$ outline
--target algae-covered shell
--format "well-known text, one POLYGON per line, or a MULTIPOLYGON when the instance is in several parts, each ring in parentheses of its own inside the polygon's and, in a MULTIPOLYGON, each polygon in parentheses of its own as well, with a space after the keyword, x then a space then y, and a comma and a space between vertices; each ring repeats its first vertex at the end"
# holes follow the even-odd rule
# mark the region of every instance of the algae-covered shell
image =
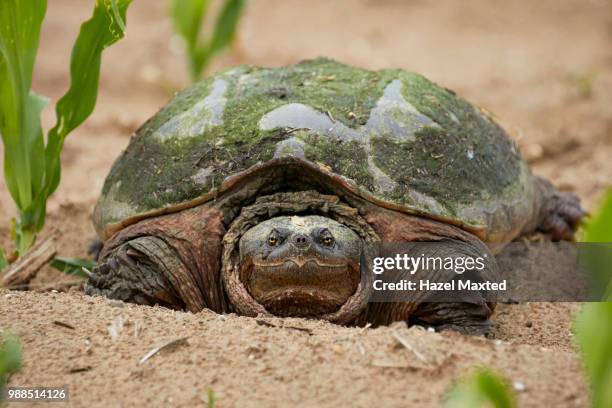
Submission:
POLYGON ((454 94, 417 74, 397 69, 372 71, 352 67, 327 59, 317 59, 282 68, 242 66, 223 71, 181 92, 137 131, 127 148, 114 164, 106 180, 94 214, 96 229, 103 238, 140 219, 197 205, 221 194, 242 177, 254 177, 259 169, 270 163, 294 161, 342 182, 348 190, 379 205, 452 223, 491 241, 499 241, 512 236, 532 210, 534 195, 532 177, 515 144, 491 117, 454 94))

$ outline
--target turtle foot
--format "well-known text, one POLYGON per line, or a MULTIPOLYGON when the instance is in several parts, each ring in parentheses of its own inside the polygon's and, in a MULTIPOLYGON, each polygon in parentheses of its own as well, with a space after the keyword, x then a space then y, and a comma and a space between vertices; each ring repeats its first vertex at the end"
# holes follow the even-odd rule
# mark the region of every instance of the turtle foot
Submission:
POLYGON ((181 310, 184 306, 168 278, 167 267, 177 271, 182 267, 172 248, 159 239, 154 237, 145 236, 129 241, 114 249, 103 258, 93 270, 85 287, 86 295, 99 295, 127 302, 148 305, 158 305, 181 310))
POLYGON ((550 235, 553 240, 562 240, 573 241, 576 230, 581 220, 586 214, 580 203, 579 197, 572 193, 566 193, 557 191, 552 185, 546 186, 548 193, 542 208, 540 221, 537 230, 550 235))
POLYGON ((483 301, 477 303, 461 302, 436 302, 424 303, 419 306, 409 321, 409 324, 417 324, 426 327, 431 327, 437 331, 452 330, 463 334, 477 336, 485 336, 489 331, 492 325, 490 318, 492 311, 488 304, 483 301))

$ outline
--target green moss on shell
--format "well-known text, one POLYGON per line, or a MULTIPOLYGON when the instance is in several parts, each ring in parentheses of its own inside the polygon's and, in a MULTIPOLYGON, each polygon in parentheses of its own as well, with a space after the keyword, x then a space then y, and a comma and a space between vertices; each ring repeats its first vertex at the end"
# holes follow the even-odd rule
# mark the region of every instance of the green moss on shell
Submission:
MULTIPOLYGON (((499 126, 468 103, 419 75, 400 70, 369 71, 351 67, 326 59, 317 59, 286 67, 269 69, 250 66, 242 66, 223 71, 181 92, 165 107, 139 129, 126 150, 114 165, 105 183, 103 194, 109 202, 125 204, 135 215, 193 200, 218 187, 225 178, 273 157, 278 142, 293 137, 303 140, 305 159, 323 164, 337 174, 354 181, 361 191, 365 191, 384 201, 449 218, 460 217, 460 208, 481 202, 502 201, 518 180, 522 161, 513 143, 499 126), (264 115, 285 104, 296 103, 306 105, 360 133, 388 84, 396 78, 402 82, 401 93, 405 101, 436 124, 422 128, 409 138, 402 139, 390 134, 370 135, 369 144, 355 141, 340 141, 313 131, 290 129, 262 130, 258 124, 264 115), (209 95, 218 79, 226 82, 222 125, 204 127, 201 134, 193 135, 178 125, 169 128, 163 124, 190 110, 209 95), (368 150, 374 164, 396 185, 392 190, 378 188, 368 163, 368 150), (432 198, 436 205, 415 201, 414 192, 432 198)), ((118 222, 124 215, 100 208, 102 224, 118 222)))

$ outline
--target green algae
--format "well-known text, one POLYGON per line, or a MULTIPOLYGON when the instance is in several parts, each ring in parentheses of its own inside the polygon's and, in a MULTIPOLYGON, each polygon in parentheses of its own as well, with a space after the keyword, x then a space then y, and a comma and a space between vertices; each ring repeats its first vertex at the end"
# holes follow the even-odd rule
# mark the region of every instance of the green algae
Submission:
MULTIPOLYGON (((386 201, 446 217, 459 217, 458 207, 488 200, 500 200, 517 183, 522 161, 513 143, 499 126, 467 102, 419 75, 400 70, 369 71, 350 67, 327 59, 317 59, 282 68, 269 69, 251 66, 242 66, 223 71, 181 92, 165 107, 139 129, 126 150, 115 163, 105 182, 103 193, 110 200, 100 200, 101 223, 119 222, 126 214, 113 214, 110 206, 106 215, 104 206, 106 201, 124 203, 134 211, 134 215, 190 201, 215 189, 227 177, 273 158, 278 142, 295 137, 304 142, 304 155, 307 160, 323 164, 335 173, 354 181, 360 188, 386 201), (390 134, 371 134, 367 142, 337 140, 313 131, 284 128, 263 131, 258 124, 264 115, 283 105, 297 103, 308 106, 351 129, 362 131, 388 84, 395 79, 401 79, 401 95, 413 108, 436 124, 419 129, 409 140, 398 140, 390 134), (201 134, 191 135, 181 123, 169 127, 170 121, 191 110, 208 96, 216 80, 226 81, 225 93, 218 103, 223 103, 222 125, 203 127, 201 134), (395 183, 393 190, 381 192, 368 166, 368 154, 379 169, 395 183), (413 191, 430 198, 436 205, 415 201, 413 191)), ((203 112, 202 122, 210 118, 203 112)), ((395 118, 401 125, 404 118, 395 118)))

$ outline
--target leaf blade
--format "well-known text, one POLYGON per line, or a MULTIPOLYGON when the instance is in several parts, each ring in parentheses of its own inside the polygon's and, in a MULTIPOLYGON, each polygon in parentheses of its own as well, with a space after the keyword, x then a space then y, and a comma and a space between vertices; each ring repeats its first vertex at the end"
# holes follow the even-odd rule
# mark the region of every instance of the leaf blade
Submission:
POLYGON ((214 55, 230 44, 234 39, 239 21, 246 4, 246 0, 226 0, 226 1, 217 19, 208 52, 210 55, 214 55))
POLYGON ((19 370, 22 364, 22 349, 20 344, 16 337, 10 333, 4 334, 0 340, 0 398, 1 396, 2 388, 5 386, 9 376, 13 373, 19 370))
POLYGON ((171 17, 175 31, 182 37, 189 60, 189 69, 192 80, 196 80, 202 69, 202 63, 200 55, 202 46, 201 46, 199 37, 201 32, 201 28, 205 19, 210 4, 209 0, 173 0, 171 7, 171 17))
POLYGON ((91 18, 82 24, 80 31, 72 51, 70 67, 70 76, 71 80, 69 89, 60 99, 56 105, 56 124, 49 133, 48 142, 45 153, 47 160, 46 170, 45 191, 47 197, 54 192, 59 183, 60 173, 59 156, 66 136, 89 117, 96 103, 97 98, 101 61, 101 55, 104 49, 116 42, 124 36, 127 9, 132 0, 97 0, 91 18))
POLYGON ((44 144, 38 112, 42 109, 40 99, 30 92, 34 64, 39 43, 41 26, 46 10, 46 0, 19 1, 15 0, 5 0, 0 3, 0 132, 5 150, 5 177, 9 191, 20 211, 24 211, 31 206, 36 191, 41 185, 43 176, 42 171, 43 167, 37 162, 43 160, 44 144))
POLYGON ((604 289, 603 302, 585 304, 575 319, 573 327, 576 341, 580 347, 585 367, 590 380, 592 395, 592 408, 612 407, 612 332, 612 280, 610 272, 612 233, 612 190, 608 190, 597 213, 586 226, 585 240, 593 243, 588 246, 589 251, 585 255, 589 271, 596 286, 604 289))
POLYGON ((585 234, 585 241, 590 242, 601 242, 608 243, 612 242, 612 189, 607 191, 607 192, 597 213, 589 223, 587 224, 585 234))
POLYGON ((511 408, 515 406, 514 397, 510 390, 502 378, 488 369, 479 368, 468 377, 452 388, 448 393, 443 405, 446 408, 463 408, 484 407, 493 406, 499 408, 511 408))
POLYGON ((591 382, 593 408, 602 408, 612 406, 612 363, 612 325, 608 324, 612 321, 612 302, 587 303, 575 320, 574 325, 575 337, 581 349, 584 363, 591 382))
POLYGON ((98 264, 95 261, 86 259, 78 258, 70 258, 56 257, 51 261, 50 266, 59 271, 66 274, 85 278, 89 277, 88 273, 84 272, 83 269, 90 271, 98 264))

